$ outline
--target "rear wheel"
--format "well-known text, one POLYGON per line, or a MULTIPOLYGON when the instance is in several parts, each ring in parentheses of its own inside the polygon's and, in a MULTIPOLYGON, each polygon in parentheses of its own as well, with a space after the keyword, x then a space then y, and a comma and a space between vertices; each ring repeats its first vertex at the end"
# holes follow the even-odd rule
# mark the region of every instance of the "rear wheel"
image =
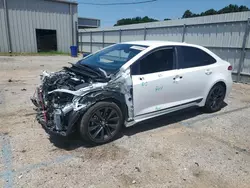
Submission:
POLYGON ((122 113, 120 109, 115 103, 109 102, 99 102, 89 108, 87 112, 83 115, 80 126, 80 133, 82 138, 92 144, 103 144, 108 142, 112 140, 116 137, 120 130, 122 126, 123 122, 123 117, 122 113))
POLYGON ((206 101, 205 106, 203 108, 205 112, 209 112, 210 113, 214 112, 219 111, 222 107, 226 92, 226 88, 221 84, 215 84, 217 85, 213 86, 208 95, 206 101))

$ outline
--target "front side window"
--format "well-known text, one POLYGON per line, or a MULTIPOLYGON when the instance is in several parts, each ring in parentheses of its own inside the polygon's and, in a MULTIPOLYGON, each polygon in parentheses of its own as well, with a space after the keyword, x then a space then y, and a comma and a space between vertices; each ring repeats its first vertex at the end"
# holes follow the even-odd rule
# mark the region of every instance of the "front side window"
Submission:
POLYGON ((179 68, 189 68, 193 67, 204 66, 212 64, 216 62, 216 60, 211 56, 202 50, 194 47, 182 46, 181 49, 181 56, 179 63, 179 68))
POLYGON ((104 70, 107 74, 111 74, 116 72, 117 71, 127 62, 135 56, 147 48, 148 46, 137 45, 129 44, 117 44, 102 50, 83 59, 78 62, 79 63, 83 65, 86 65, 96 69, 100 68, 104 70))
POLYGON ((148 55, 139 61, 132 65, 132 75, 140 75, 159 72, 165 71, 172 70, 174 65, 174 49, 172 48, 167 48, 169 49, 164 49, 158 50, 148 55))

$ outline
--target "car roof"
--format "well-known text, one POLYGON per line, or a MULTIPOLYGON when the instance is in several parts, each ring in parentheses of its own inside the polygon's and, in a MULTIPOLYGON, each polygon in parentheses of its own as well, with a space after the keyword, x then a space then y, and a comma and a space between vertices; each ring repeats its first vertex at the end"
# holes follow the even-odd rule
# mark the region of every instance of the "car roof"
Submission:
POLYGON ((145 41, 137 41, 125 42, 123 43, 130 44, 139 45, 143 45, 151 47, 155 47, 168 46, 190 46, 195 47, 202 48, 202 46, 191 44, 183 42, 179 42, 165 41, 157 41, 147 40, 145 41))

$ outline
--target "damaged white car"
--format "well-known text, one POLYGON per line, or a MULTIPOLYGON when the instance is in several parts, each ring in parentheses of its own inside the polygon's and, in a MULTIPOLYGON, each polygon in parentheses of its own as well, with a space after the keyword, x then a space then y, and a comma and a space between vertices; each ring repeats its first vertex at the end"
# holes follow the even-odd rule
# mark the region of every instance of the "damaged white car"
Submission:
POLYGON ((152 41, 139 41, 112 45, 102 50, 88 56, 69 67, 64 67, 62 71, 52 73, 44 72, 41 78, 41 85, 37 88, 32 100, 37 109, 37 120, 49 132, 66 136, 75 131, 79 132, 83 139, 95 144, 101 144, 111 141, 120 132, 122 125, 129 126, 141 121, 175 111, 193 106, 203 107, 207 112, 215 112, 221 109, 225 98, 231 90, 232 84, 231 72, 232 68, 229 63, 223 60, 207 49, 200 46, 183 43, 152 41))

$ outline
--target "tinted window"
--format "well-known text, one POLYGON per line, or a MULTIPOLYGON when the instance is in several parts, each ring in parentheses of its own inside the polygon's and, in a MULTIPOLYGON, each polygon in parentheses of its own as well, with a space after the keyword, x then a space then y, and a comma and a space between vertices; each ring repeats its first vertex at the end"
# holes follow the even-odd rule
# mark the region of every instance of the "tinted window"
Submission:
POLYGON ((98 69, 100 68, 104 70, 107 74, 111 74, 116 72, 116 71, 120 69, 120 67, 130 60, 132 58, 147 48, 147 46, 136 45, 130 44, 117 44, 112 46, 111 46, 93 54, 79 61, 78 63, 92 67, 98 69))
POLYGON ((182 54, 180 58, 179 64, 179 68, 187 68, 201 66, 209 65, 215 63, 216 61, 215 59, 205 52, 204 51, 197 48, 191 47, 180 47, 181 49, 182 54))
POLYGON ((132 67, 132 74, 135 75, 141 74, 146 74, 164 71, 171 70, 173 69, 174 61, 174 50, 172 49, 163 49, 154 52, 148 55, 139 61, 135 63, 132 67))

